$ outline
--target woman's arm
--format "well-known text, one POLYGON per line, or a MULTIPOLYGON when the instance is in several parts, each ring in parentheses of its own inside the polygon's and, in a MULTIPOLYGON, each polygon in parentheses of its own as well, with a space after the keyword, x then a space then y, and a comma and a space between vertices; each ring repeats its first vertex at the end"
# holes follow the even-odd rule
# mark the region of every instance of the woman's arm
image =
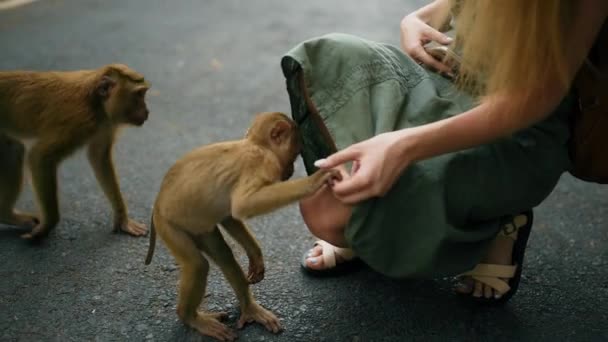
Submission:
MULTIPOLYGON (((527 127, 545 118, 558 104, 567 90, 562 87, 556 75, 550 75, 547 80, 539 80, 539 86, 533 89, 524 89, 519 93, 497 94, 487 97, 476 107, 457 116, 418 127, 382 134, 344 149, 316 163, 318 167, 331 168, 350 161, 354 161, 354 167, 352 176, 333 186, 334 194, 345 203, 355 203, 371 197, 384 195, 392 186, 401 173, 413 162, 439 155, 484 144, 527 127)), ((567 60, 573 70, 577 70, 582 64, 608 14, 608 0, 582 0, 578 2, 579 11, 572 25, 572 32, 567 38, 567 60)))
MULTIPOLYGON (((486 98, 476 107, 460 115, 412 129, 404 135, 402 150, 405 158, 412 162, 445 153, 464 149, 490 142, 498 138, 503 137, 530 126, 548 116, 557 106, 568 90, 563 88, 557 75, 548 75, 548 79, 539 81, 539 86, 533 89, 522 90, 521 93, 495 94, 486 98)), ((604 0, 585 0, 579 2, 579 12, 575 18, 569 35, 566 39, 567 54, 566 59, 572 70, 579 70, 593 44, 598 33, 608 14, 608 2, 604 0)))

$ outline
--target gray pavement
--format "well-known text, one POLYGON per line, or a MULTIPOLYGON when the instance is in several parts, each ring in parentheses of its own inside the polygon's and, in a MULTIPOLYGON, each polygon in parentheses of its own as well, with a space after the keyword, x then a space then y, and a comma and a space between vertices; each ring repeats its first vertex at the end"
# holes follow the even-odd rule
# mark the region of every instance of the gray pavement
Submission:
MULTIPOLYGON (((151 117, 142 129, 126 129, 117 146, 115 159, 132 217, 147 222, 154 197, 165 171, 180 155, 201 144, 241 137, 255 112, 267 110, 290 111, 279 63, 282 54, 300 41, 329 32, 344 32, 396 44, 400 17, 424 1, 309 0, 300 2, 276 0, 243 1, 233 0, 196 1, 130 0, 46 0, 0 13, 0 69, 68 69, 91 68, 111 62, 123 62, 144 73, 153 85, 149 98, 151 117)), ((449 279, 400 281, 386 278, 366 269, 339 278, 318 280, 306 276, 299 271, 300 256, 313 242, 294 206, 251 221, 251 226, 262 243, 268 272, 264 281, 252 287, 259 301, 279 315, 286 330, 276 337, 255 324, 239 331, 240 341, 380 341, 443 340, 608 341, 608 187, 585 184, 565 174, 554 193, 537 210, 537 219, 530 242, 521 289, 511 303, 501 308, 479 308, 452 295, 449 279)), ((0 341, 210 341, 182 325, 175 314, 177 271, 173 260, 161 243, 150 267, 142 264, 149 240, 111 233, 111 212, 81 152, 62 165, 60 175, 62 223, 42 246, 34 247, 20 240, 15 229, 0 228, 0 341)), ((210 277, 208 307, 230 312, 228 324, 234 327, 239 313, 235 296, 215 268, 210 277)), ((28 185, 19 207, 36 210, 28 185)), ((303 175, 302 163, 297 161, 297 175, 303 175)))

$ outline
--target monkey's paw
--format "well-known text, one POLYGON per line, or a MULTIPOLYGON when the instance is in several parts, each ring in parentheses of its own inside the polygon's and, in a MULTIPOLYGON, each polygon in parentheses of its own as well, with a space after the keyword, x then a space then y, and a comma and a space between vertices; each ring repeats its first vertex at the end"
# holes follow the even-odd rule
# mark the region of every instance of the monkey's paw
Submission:
POLYGON ((114 229, 115 232, 123 231, 133 236, 145 236, 147 233, 147 226, 131 219, 127 219, 127 221, 116 223, 114 229))
POLYGON ((261 258, 257 259, 250 259, 248 275, 247 277, 249 284, 254 284, 259 282, 264 279, 265 269, 264 260, 261 258))
POLYGON ((338 181, 342 180, 342 173, 337 169, 323 170, 325 169, 319 169, 311 176, 314 180, 312 184, 312 188, 310 190, 311 195, 314 193, 325 184, 330 184, 334 181, 338 181))
POLYGON ((195 318, 188 322, 186 324, 195 329, 200 333, 204 335, 209 336, 221 341, 234 341, 238 337, 235 332, 234 332, 221 322, 221 319, 227 318, 228 314, 224 312, 218 313, 205 313, 199 312, 195 318))
POLYGON ((328 181, 332 182, 333 181, 341 181, 343 178, 343 173, 347 172, 341 168, 336 168, 334 169, 328 170, 329 175, 326 180, 326 182, 328 181))
POLYGON ((260 305, 254 302, 249 307, 249 308, 241 312, 241 316, 237 324, 238 329, 241 329, 248 323, 256 322, 262 324, 267 330, 272 332, 276 334, 283 330, 280 323, 278 318, 271 312, 265 309, 260 305))
POLYGON ((0 223, 8 225, 13 226, 32 229, 38 225, 40 221, 37 217, 33 215, 20 212, 16 210, 6 216, 0 216, 0 223))
POLYGON ((49 225, 38 224, 29 232, 21 235, 21 238, 34 242, 37 242, 41 240, 47 236, 51 230, 52 227, 47 226, 49 225))

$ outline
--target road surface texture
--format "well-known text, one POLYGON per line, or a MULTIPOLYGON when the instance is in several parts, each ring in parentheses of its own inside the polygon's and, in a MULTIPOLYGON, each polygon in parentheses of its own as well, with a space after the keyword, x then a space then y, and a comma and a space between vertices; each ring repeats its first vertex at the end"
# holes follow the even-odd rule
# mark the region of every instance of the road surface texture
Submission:
MULTIPOLYGON (((153 86, 149 93, 150 119, 142 128, 126 129, 116 147, 115 160, 132 217, 147 223, 162 176, 180 155, 201 144, 241 137, 256 111, 290 111, 289 102, 279 64, 282 54, 302 40, 330 32, 345 32, 398 45, 400 18, 425 1, 314 0, 300 1, 267 0, 249 1, 227 0, 200 1, 196 0, 46 0, 0 12, 0 69, 91 69, 106 63, 123 62, 144 73, 153 86)), ((565 174, 551 197, 536 210, 537 218, 529 245, 524 276, 519 293, 505 308, 480 308, 456 297, 451 291, 451 279, 401 281, 386 278, 366 269, 338 278, 318 280, 304 275, 299 268, 300 257, 313 241, 306 230, 295 205, 249 222, 265 252, 267 271, 265 280, 252 287, 258 301, 279 315, 286 331, 276 336, 253 324, 239 331, 239 341, 403 341, 412 340, 515 341, 608 341, 608 188, 586 184, 565 174)), ((0 228, 0 341, 210 341, 178 322, 175 311, 178 268, 161 242, 149 267, 143 263, 149 240, 111 233, 111 211, 81 151, 60 168, 61 223, 42 246, 32 246, 19 239, 16 229, 0 228)), ((210 276, 208 308, 229 312, 228 325, 235 327, 239 312, 236 297, 215 267, 210 276)), ((29 183, 19 203, 21 209, 36 210, 29 183)), ((301 160, 297 161, 296 175, 304 175, 301 160)), ((239 250, 238 255, 243 265, 246 259, 239 250)))

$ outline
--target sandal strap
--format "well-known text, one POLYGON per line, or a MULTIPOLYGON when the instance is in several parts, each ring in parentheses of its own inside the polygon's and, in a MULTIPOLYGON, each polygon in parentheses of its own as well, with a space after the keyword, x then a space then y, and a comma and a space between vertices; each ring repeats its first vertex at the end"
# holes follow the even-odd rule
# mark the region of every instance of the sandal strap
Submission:
POLYGON ((517 240, 519 228, 524 227, 527 223, 528 219, 526 215, 517 215, 509 222, 504 224, 501 228, 498 234, 505 237, 509 238, 515 241, 517 240))
POLYGON ((505 278, 509 279, 514 277, 517 267, 516 265, 508 265, 486 264, 478 264, 475 268, 470 271, 463 273, 464 276, 469 276, 475 280, 489 286, 501 294, 507 293, 510 289, 508 282, 499 278, 505 278))
POLYGON ((469 271, 464 273, 464 275, 475 276, 493 277, 504 278, 510 278, 514 277, 517 267, 516 265, 509 265, 487 264, 478 264, 476 267, 469 271))
POLYGON ((324 268, 332 268, 336 266, 336 255, 340 256, 345 262, 351 260, 356 256, 353 250, 349 248, 343 248, 337 247, 323 240, 318 240, 313 244, 322 246, 322 256, 324 264, 324 268))

